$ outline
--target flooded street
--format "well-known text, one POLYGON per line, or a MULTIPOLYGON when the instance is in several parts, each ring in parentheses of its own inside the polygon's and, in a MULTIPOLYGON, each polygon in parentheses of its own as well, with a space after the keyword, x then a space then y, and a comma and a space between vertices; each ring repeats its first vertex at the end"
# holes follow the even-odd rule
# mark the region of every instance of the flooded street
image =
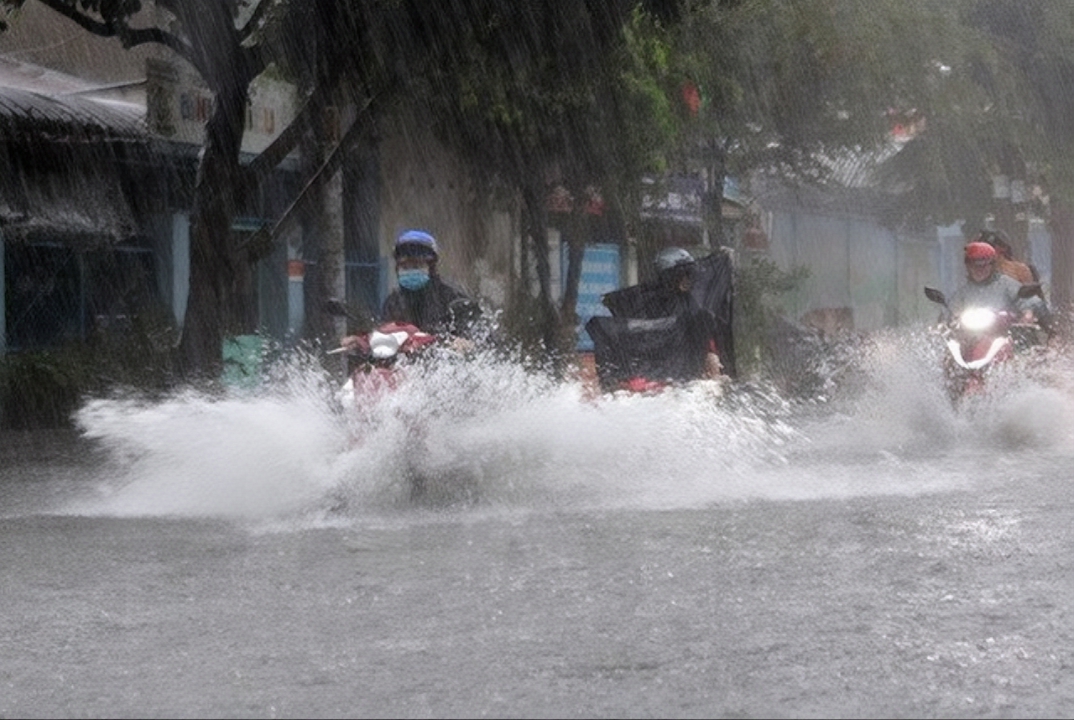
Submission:
POLYGON ((466 396, 484 412, 431 423, 422 473, 471 483, 465 497, 413 505, 404 494, 399 466, 400 429, 385 428, 357 449, 346 444, 304 390, 276 397, 210 401, 190 396, 148 405, 112 400, 83 412, 80 432, 3 435, 0 606, 5 651, 0 660, 0 716, 839 716, 1070 716, 1074 711, 1074 615, 1071 398, 1054 388, 1017 388, 982 415, 952 413, 936 390, 883 373, 889 382, 853 404, 806 410, 682 396, 585 402, 543 386, 466 396))
POLYGON ((1074 718, 1074 0, 588 0, 576 2, 369 0, 0 0, 0 718, 285 718, 567 717, 1074 718))

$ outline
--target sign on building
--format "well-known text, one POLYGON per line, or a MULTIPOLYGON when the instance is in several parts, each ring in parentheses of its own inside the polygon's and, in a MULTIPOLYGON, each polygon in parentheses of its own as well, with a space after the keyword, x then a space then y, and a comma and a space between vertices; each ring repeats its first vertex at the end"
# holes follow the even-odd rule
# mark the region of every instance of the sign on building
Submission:
MULTIPOLYGON (((147 124, 151 131, 167 139, 198 145, 204 143, 204 127, 212 112, 213 95, 198 76, 163 60, 150 58, 147 62, 147 124)), ((295 93, 292 84, 265 77, 257 77, 250 85, 242 150, 249 153, 261 153, 295 117, 295 93)))
MULTIPOLYGON (((576 310, 579 322, 576 330, 578 339, 577 351, 588 352, 593 351, 593 342, 584 328, 585 324, 591 317, 610 315, 610 311, 601 303, 601 296, 619 287, 620 269, 620 247, 614 244, 593 244, 586 246, 583 257, 576 310)), ((564 242, 561 246, 561 277, 567 277, 568 245, 564 242)))

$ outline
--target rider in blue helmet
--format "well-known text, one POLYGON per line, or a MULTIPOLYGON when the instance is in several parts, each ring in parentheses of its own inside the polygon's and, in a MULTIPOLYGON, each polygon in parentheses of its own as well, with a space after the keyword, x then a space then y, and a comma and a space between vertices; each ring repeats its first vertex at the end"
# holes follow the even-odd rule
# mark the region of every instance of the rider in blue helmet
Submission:
POLYGON ((467 336, 477 306, 467 294, 442 279, 437 270, 439 247, 434 236, 424 230, 412 229, 399 234, 395 244, 394 256, 399 287, 386 298, 381 312, 382 320, 409 323, 431 334, 467 336))

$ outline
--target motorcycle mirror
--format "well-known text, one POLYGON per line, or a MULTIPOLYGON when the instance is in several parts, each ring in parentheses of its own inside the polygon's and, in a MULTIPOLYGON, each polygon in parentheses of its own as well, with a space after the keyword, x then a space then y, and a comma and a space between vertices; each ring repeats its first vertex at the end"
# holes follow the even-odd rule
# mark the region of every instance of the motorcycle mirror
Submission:
POLYGON ((1035 296, 1039 296, 1043 297, 1041 286, 1039 283, 1031 283, 1029 284, 1023 284, 1019 289, 1017 295, 1019 299, 1024 299, 1035 296))
POLYGON ((946 306, 947 305, 945 296, 940 290, 926 286, 924 289, 925 296, 931 301, 938 304, 946 306))

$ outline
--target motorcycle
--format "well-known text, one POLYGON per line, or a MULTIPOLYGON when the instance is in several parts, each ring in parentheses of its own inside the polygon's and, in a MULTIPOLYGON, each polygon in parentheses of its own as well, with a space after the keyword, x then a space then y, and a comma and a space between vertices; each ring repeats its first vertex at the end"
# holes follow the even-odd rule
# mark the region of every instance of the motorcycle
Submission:
MULTIPOLYGON (((1040 326, 1034 322, 1022 322, 1016 314, 984 307, 968 307, 957 315, 951 313, 945 295, 935 288, 925 287, 925 295, 929 300, 944 307, 949 317, 939 330, 947 348, 944 364, 945 385, 950 399, 955 403, 967 396, 981 393, 986 387, 986 378, 996 368, 1011 360, 1019 352, 1042 344, 1040 326)), ((1018 294, 1018 298, 1027 298, 1040 292, 1039 285, 1023 285, 1018 294)))
MULTIPOLYGON (((386 322, 356 336, 356 344, 327 351, 329 355, 346 354, 348 358, 348 378, 337 395, 344 407, 354 407, 357 403, 381 396, 385 392, 396 389, 401 379, 400 361, 418 356, 426 349, 442 341, 446 336, 427 333, 410 323, 386 322)), ((461 297, 450 304, 449 309, 452 319, 449 325, 451 330, 470 326, 481 312, 473 301, 461 297)), ((368 325, 370 321, 359 317, 338 300, 329 300, 325 306, 329 313, 368 325)))
POLYGON ((357 343, 352 347, 342 347, 331 350, 328 354, 347 353, 349 370, 347 380, 337 393, 337 398, 343 407, 348 410, 381 397, 386 393, 396 389, 401 381, 400 360, 417 354, 437 341, 437 337, 423 332, 412 324, 391 322, 383 324, 366 333, 357 336, 357 343))
MULTIPOLYGON (((347 357, 347 378, 335 395, 352 430, 353 441, 357 446, 365 441, 371 423, 375 424, 384 419, 383 412, 393 413, 406 424, 407 443, 411 446, 425 442, 427 428, 420 417, 411 415, 401 408, 381 404, 401 388, 418 359, 434 347, 450 347, 449 336, 427 333, 409 323, 386 322, 355 336, 355 342, 327 351, 329 355, 343 354, 347 357)), ((480 311, 472 301, 461 299, 451 304, 452 329, 472 322, 480 311)), ((407 470, 411 501, 418 501, 426 495, 426 478, 415 466, 407 470)), ((329 301, 327 308, 330 313, 359 321, 340 301, 329 301)))

